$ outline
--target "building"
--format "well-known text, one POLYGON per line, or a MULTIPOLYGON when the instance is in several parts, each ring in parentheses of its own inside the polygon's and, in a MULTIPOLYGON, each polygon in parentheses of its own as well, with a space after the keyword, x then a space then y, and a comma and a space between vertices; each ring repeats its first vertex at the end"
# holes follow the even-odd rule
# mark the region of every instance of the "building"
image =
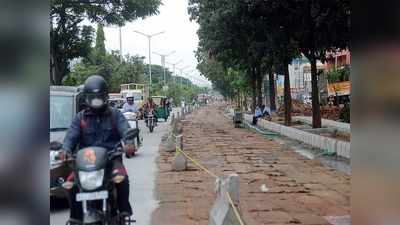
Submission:
MULTIPOLYGON (((303 55, 299 58, 293 59, 290 65, 288 65, 292 98, 304 101, 310 100, 312 91, 311 80, 311 66, 308 59, 303 55)), ((332 52, 328 52, 326 58, 326 62, 317 61, 317 71, 322 72, 329 71, 335 68, 340 69, 350 64, 350 57, 351 55, 349 50, 343 50, 334 53, 332 52)), ((330 88, 325 73, 320 73, 318 80, 318 84, 320 95, 320 101, 322 104, 326 104, 330 88)), ((276 91, 276 97, 278 106, 282 101, 283 97, 284 79, 283 75, 275 75, 276 91)), ((269 85, 268 76, 266 75, 264 79, 263 91, 265 104, 269 106, 269 85)))
POLYGON ((351 64, 351 55, 349 50, 347 48, 346 50, 342 50, 334 52, 328 52, 326 55, 325 71, 330 71, 334 69, 339 69, 351 64))
MULTIPOLYGON (((306 98, 310 98, 312 89, 311 88, 311 65, 306 57, 302 56, 301 58, 297 58, 293 60, 289 67, 290 87, 291 85, 292 98, 302 100, 306 98)), ((317 61, 317 70, 321 71, 325 69, 325 66, 319 61, 317 61)))

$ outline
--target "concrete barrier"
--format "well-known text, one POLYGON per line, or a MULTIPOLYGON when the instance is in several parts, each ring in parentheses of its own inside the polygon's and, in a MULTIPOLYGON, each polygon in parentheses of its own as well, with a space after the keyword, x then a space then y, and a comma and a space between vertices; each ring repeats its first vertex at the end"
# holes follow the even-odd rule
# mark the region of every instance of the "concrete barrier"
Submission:
POLYGON ((232 174, 222 178, 218 178, 216 182, 216 187, 215 189, 217 196, 216 200, 210 212, 209 221, 210 225, 241 225, 237 217, 231 204, 230 203, 226 193, 229 193, 236 208, 238 208, 239 202, 239 176, 236 174, 232 174))
POLYGON ((172 125, 174 123, 175 119, 175 113, 172 113, 171 118, 170 124, 172 125))
MULTIPOLYGON (((351 125, 348 123, 340 122, 331 120, 323 119, 320 121, 322 122, 322 126, 324 126, 336 129, 339 131, 349 133, 351 132, 351 125)), ((307 124, 312 125, 312 117, 304 116, 296 116, 292 117, 293 121, 299 121, 307 124)))
POLYGON ((185 118, 186 112, 185 111, 185 107, 181 107, 181 115, 180 120, 184 120, 185 118))
MULTIPOLYGON (((280 134, 287 137, 294 139, 320 149, 325 150, 329 152, 335 153, 339 156, 350 159, 351 154, 350 153, 350 142, 343 141, 303 131, 295 128, 289 127, 272 122, 262 119, 258 121, 258 125, 262 128, 270 130, 280 134)), ((251 123, 252 119, 252 115, 249 114, 245 114, 244 117, 247 122, 251 123)))
MULTIPOLYGON (((175 156, 173 161, 172 168, 175 171, 182 171, 186 170, 187 166, 187 160, 186 158, 181 152, 177 151, 176 156, 175 156)), ((181 134, 175 136, 175 142, 176 148, 181 148, 179 149, 183 150, 183 135, 181 134)))
POLYGON ((172 132, 168 135, 165 146, 165 150, 168 152, 175 152, 176 148, 175 139, 172 132))
POLYGON ((174 158, 172 166, 172 170, 177 171, 185 171, 187 168, 187 160, 185 156, 182 153, 178 152, 174 158))
POLYGON ((183 150, 183 135, 181 134, 179 134, 175 136, 175 142, 176 146, 183 150))

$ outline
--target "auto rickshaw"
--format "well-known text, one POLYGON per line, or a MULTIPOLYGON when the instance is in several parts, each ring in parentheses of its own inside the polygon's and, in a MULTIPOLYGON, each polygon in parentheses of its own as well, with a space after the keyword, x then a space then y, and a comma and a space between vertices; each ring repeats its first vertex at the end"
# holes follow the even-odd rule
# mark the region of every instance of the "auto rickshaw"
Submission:
POLYGON ((166 103, 167 97, 165 96, 152 96, 153 101, 157 106, 155 110, 156 117, 157 117, 158 119, 163 118, 166 122, 169 116, 169 111, 167 108, 166 103))

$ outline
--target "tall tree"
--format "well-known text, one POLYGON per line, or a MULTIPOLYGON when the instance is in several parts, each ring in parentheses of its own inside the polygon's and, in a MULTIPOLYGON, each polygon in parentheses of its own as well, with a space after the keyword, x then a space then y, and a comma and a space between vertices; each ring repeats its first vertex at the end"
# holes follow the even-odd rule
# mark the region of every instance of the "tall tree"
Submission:
POLYGON ((102 24, 98 24, 96 35, 96 39, 94 51, 96 52, 97 57, 102 58, 100 57, 105 57, 106 53, 105 42, 105 36, 102 24))
POLYGON ((284 98, 285 120, 286 125, 291 125, 291 113, 292 109, 290 85, 288 66, 292 59, 294 57, 299 54, 297 44, 293 39, 293 32, 296 26, 295 19, 291 11, 295 1, 265 0, 256 0, 252 2, 250 9, 253 17, 257 18, 258 24, 257 29, 261 30, 264 39, 266 39, 268 44, 270 54, 269 59, 274 61, 268 63, 270 68, 273 64, 278 73, 284 75, 284 98))
MULTIPOLYGON (((219 61, 226 68, 239 68, 240 71, 245 71, 250 81, 252 89, 252 107, 254 111, 256 103, 260 104, 262 100, 261 90, 263 77, 265 73, 262 66, 263 60, 267 53, 266 48, 268 44, 263 37, 261 29, 257 29, 259 25, 257 19, 251 16, 249 9, 250 2, 245 1, 213 0, 189 0, 189 12, 193 20, 197 21, 200 26, 198 33, 200 42, 198 52, 201 52, 214 60, 219 61)), ((226 76, 226 72, 219 75, 226 76)))
POLYGON ((321 1, 309 0, 307 1, 298 1, 293 11, 296 18, 297 30, 294 32, 296 40, 299 44, 300 51, 307 57, 311 65, 312 89, 313 128, 321 128, 321 117, 319 99, 319 94, 318 79, 319 73, 317 69, 317 60, 324 62, 328 51, 335 51, 339 49, 344 49, 349 46, 350 36, 350 0, 327 0, 321 1))
POLYGON ((144 18, 158 13, 158 8, 162 0, 129 0, 121 1, 107 0, 101 1, 71 0, 67 1, 63 0, 50 0, 50 79, 51 83, 59 85, 70 69, 69 64, 72 59, 80 57, 86 57, 89 53, 94 29, 90 26, 80 25, 85 18, 91 22, 97 22, 105 24, 111 24, 122 25, 126 22, 132 21, 138 18, 144 18))

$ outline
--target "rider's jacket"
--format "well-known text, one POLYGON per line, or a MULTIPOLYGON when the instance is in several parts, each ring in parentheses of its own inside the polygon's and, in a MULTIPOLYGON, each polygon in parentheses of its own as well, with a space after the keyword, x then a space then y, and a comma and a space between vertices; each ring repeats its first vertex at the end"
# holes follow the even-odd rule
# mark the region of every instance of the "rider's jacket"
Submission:
POLYGON ((130 105, 131 104, 125 103, 123 106, 123 110, 121 111, 126 112, 131 112, 138 113, 139 111, 137 105, 134 103, 130 105))
POLYGON ((152 104, 149 102, 148 101, 145 105, 145 107, 144 107, 147 112, 151 110, 150 109, 154 110, 156 107, 156 105, 153 101, 152 104))
POLYGON ((117 109, 108 107, 105 111, 99 114, 87 109, 83 110, 76 114, 68 131, 64 140, 63 149, 67 151, 74 152, 77 146, 79 145, 79 149, 91 146, 103 147, 109 150, 112 150, 118 142, 122 139, 123 135, 129 128, 129 124, 121 112, 117 109))

